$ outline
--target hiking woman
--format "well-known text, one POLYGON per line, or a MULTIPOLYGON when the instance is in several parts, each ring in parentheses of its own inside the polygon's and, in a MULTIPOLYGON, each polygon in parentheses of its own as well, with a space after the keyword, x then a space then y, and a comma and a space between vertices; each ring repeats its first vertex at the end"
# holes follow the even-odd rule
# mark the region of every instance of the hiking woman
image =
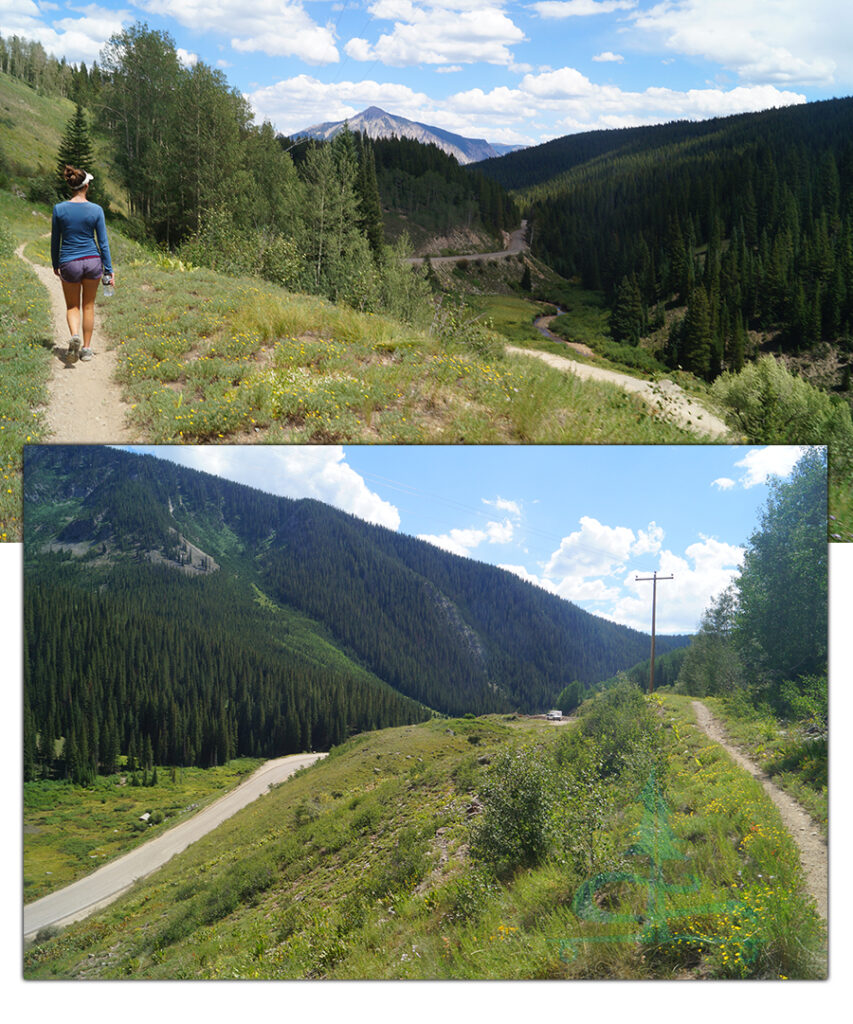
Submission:
POLYGON ((61 279, 66 305, 66 316, 71 337, 68 348, 68 358, 75 359, 79 351, 80 360, 92 359, 91 341, 94 323, 94 302, 99 282, 103 276, 106 285, 114 280, 103 210, 100 205, 89 201, 87 197, 89 183, 94 179, 90 173, 65 165, 64 178, 72 193, 71 199, 54 205, 53 211, 51 241, 51 253, 54 272, 61 279))

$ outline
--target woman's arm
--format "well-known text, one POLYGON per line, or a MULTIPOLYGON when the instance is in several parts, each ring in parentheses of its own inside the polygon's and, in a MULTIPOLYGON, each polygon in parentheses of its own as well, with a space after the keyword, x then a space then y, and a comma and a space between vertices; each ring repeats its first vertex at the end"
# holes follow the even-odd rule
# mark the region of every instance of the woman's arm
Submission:
POLYGON ((59 263, 61 236, 61 228, 57 218, 56 206, 54 206, 52 215, 51 236, 51 256, 54 273, 58 275, 59 267, 59 263))
POLYGON ((96 224, 96 232, 98 245, 100 249, 105 274, 112 275, 113 273, 110 250, 107 235, 103 209, 101 209, 96 224))

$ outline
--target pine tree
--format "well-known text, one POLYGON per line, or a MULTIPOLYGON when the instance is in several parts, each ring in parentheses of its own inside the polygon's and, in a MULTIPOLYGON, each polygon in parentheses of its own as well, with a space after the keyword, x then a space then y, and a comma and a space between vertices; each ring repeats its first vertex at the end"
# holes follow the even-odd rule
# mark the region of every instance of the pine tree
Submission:
POLYGON ((375 158, 371 144, 364 136, 359 135, 358 155, 359 159, 359 169, 356 184, 356 192, 359 202, 358 224, 361 230, 366 236, 374 257, 378 261, 382 255, 385 241, 381 204, 376 172, 375 158))
POLYGON ((682 355, 684 368, 697 375, 707 378, 710 374, 712 345, 712 341, 708 300, 704 289, 701 285, 694 288, 691 293, 683 328, 682 355))
POLYGON ((610 334, 616 342, 625 342, 636 346, 643 331, 645 318, 640 291, 635 276, 624 277, 617 293, 615 304, 610 318, 610 334))
MULTIPOLYGON (((59 150, 56 175, 57 181, 57 195, 66 199, 68 191, 64 176, 66 164, 93 174, 94 160, 92 142, 87 119, 82 106, 78 103, 73 117, 67 122, 59 150)), ((90 195, 95 191, 94 184, 90 189, 90 195)))

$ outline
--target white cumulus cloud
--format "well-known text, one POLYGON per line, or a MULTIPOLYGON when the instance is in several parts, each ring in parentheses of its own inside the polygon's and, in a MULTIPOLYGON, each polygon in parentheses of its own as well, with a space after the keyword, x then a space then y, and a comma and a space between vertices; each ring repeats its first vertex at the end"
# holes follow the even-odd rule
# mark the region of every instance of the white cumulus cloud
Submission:
POLYGON ((423 64, 454 65, 477 63, 508 65, 513 62, 511 46, 524 40, 524 34, 496 4, 463 4, 456 0, 446 5, 435 3, 425 6, 391 0, 381 0, 372 10, 395 19, 392 31, 382 34, 374 45, 359 37, 351 38, 344 47, 348 56, 358 61, 379 61, 387 66, 404 67, 423 64))
POLYGON ((294 56, 309 64, 322 65, 339 62, 340 58, 335 42, 332 27, 318 24, 310 17, 299 0, 255 0, 248 4, 240 0, 134 0, 136 6, 151 13, 173 18, 185 27, 204 32, 212 31, 228 37, 233 48, 241 52, 259 52, 272 56, 294 56))
POLYGON ((90 63, 97 59, 102 48, 111 36, 121 31, 125 24, 133 20, 131 12, 125 9, 111 10, 96 4, 82 5, 74 8, 74 14, 54 20, 51 13, 58 8, 52 4, 37 4, 30 0, 0 0, 0 35, 6 37, 17 35, 40 43, 49 54, 73 63, 82 61, 90 63))
POLYGON ((620 54, 616 54, 610 51, 605 51, 592 57, 593 62, 604 63, 612 62, 621 63, 624 61, 624 57, 620 54))
POLYGON ((501 511, 507 512, 517 518, 521 517, 522 513, 520 504, 515 501, 498 497, 494 500, 482 499, 483 503, 494 507, 501 511))
POLYGON ((739 482, 746 488, 766 483, 770 476, 787 477, 808 448, 801 446, 786 446, 780 445, 750 450, 745 457, 734 464, 745 471, 739 482))
POLYGON ((680 55, 712 61, 733 72, 744 82, 757 83, 830 85, 837 81, 851 82, 850 41, 853 36, 853 5, 831 0, 731 0, 667 0, 632 15, 638 40, 656 49, 661 46, 680 55))
POLYGON ((730 478, 725 477, 721 477, 714 480, 711 485, 718 488, 720 490, 729 490, 736 486, 735 481, 730 478))
POLYGON ((611 13, 615 11, 625 11, 634 9, 637 5, 637 0, 542 0, 529 6, 543 18, 548 19, 562 19, 574 17, 590 16, 611 13))
POLYGON ((188 68, 196 65, 199 59, 197 54, 188 51, 180 47, 175 50, 179 61, 183 66, 188 68))
POLYGON ((483 543, 504 545, 509 543, 513 540, 514 532, 514 524, 506 518, 503 522, 489 521, 484 528, 473 527, 467 528, 454 528, 443 534, 419 534, 418 539, 423 540, 452 553, 468 557, 473 550, 483 543))
POLYGON ((399 528, 400 516, 396 507, 371 491, 363 479, 347 462, 342 446, 260 446, 257 450, 252 446, 201 446, 163 446, 140 449, 188 467, 206 472, 277 495, 292 498, 314 498, 372 523, 395 530, 399 528))
MULTIPOLYGON (((744 553, 743 548, 703 536, 700 540, 688 546, 683 557, 668 550, 661 551, 657 568, 658 576, 674 576, 671 580, 659 580, 657 588, 656 625, 658 633, 679 633, 695 631, 703 613, 714 598, 731 584, 738 574, 744 553)), ((648 577, 653 574, 646 569, 641 574, 631 570, 622 581, 623 591, 620 597, 600 613, 605 617, 647 632, 651 629, 652 585, 644 579, 637 580, 636 576, 648 577)))

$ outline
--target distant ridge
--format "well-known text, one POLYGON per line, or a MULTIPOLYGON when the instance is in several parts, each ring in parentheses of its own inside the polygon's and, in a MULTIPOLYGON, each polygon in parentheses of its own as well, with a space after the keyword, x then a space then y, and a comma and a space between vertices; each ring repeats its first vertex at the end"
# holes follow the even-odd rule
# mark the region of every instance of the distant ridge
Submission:
POLYGON ((345 121, 324 122, 293 133, 291 137, 295 139, 307 137, 322 140, 328 140, 339 134, 347 124, 351 131, 361 133, 372 139, 399 138, 413 139, 427 145, 432 143, 445 152, 455 157, 460 164, 465 164, 495 158, 517 150, 523 147, 488 142, 482 139, 467 138, 439 128, 390 114, 378 107, 372 106, 345 121))

